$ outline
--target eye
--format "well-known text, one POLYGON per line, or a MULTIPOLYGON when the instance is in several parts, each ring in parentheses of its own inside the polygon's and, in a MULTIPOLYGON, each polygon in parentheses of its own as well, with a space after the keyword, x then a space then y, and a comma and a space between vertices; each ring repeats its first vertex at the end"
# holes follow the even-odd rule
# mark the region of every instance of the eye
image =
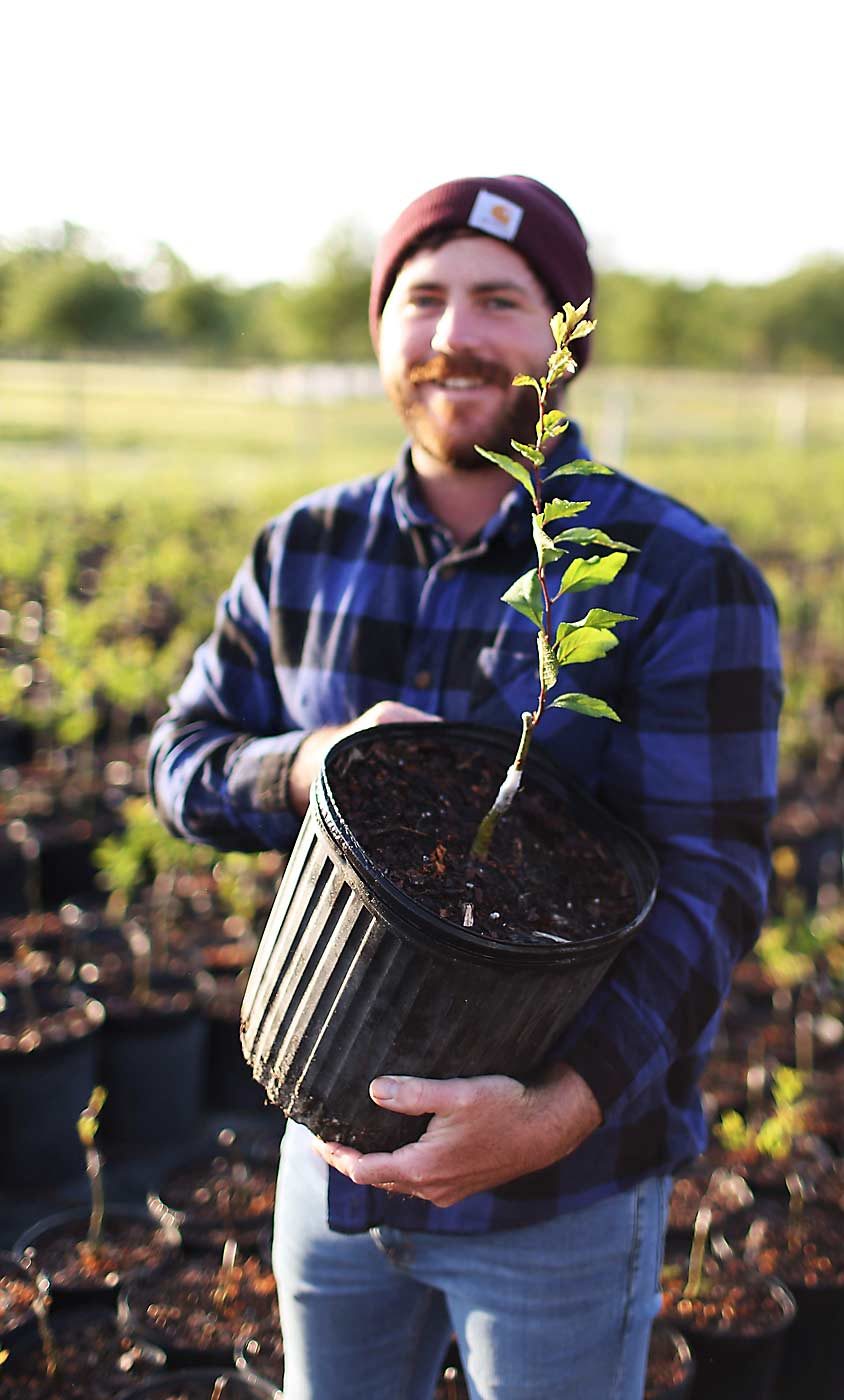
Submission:
POLYGON ((411 294, 408 298, 407 304, 413 309, 424 310, 428 310, 438 307, 441 303, 441 299, 436 293, 419 291, 411 294))
POLYGON ((494 310, 508 310, 517 308, 517 303, 515 299, 509 296, 502 294, 491 294, 485 298, 484 305, 494 310))

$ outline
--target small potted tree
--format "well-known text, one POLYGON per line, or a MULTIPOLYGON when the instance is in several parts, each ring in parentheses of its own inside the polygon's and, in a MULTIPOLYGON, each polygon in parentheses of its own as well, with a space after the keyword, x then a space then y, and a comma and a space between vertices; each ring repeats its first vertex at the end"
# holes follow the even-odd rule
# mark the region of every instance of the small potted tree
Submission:
POLYGON ((651 850, 530 750, 542 714, 554 706, 617 723, 619 717, 602 699, 572 691, 551 696, 566 665, 600 659, 618 643, 614 630, 630 616, 597 607, 556 624, 553 609, 559 599, 612 581, 631 556, 631 548, 597 528, 567 525, 561 534, 548 533, 590 504, 546 495, 555 476, 607 473, 609 469, 583 460, 544 473, 545 449, 569 426, 547 397, 575 366, 570 343, 592 330, 585 305, 565 307, 550 323, 556 346, 541 379, 519 374, 514 382, 537 395, 536 443, 513 442, 514 458, 480 450, 511 476, 530 498, 537 563, 502 598, 537 628, 537 704, 524 714, 514 758, 512 736, 467 725, 391 725, 357 733, 337 743, 326 757, 258 952, 244 999, 241 1030, 244 1052, 269 1099, 318 1135, 367 1150, 391 1150, 421 1135, 426 1121, 389 1113, 370 1102, 366 1086, 380 1072, 438 1077, 531 1073, 648 913, 656 890, 656 865, 651 850), (607 553, 573 558, 555 574, 569 547, 597 547, 607 553))

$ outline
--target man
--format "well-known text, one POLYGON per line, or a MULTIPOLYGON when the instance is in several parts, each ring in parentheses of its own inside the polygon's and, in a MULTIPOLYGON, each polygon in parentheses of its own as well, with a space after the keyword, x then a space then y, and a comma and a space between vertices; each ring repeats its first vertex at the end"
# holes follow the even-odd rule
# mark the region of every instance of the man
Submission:
MULTIPOLYGON (((735 961, 753 943, 764 907, 768 873, 766 827, 774 801, 779 677, 774 606, 755 569, 713 528, 680 505, 621 475, 571 479, 569 495, 594 501, 594 524, 641 550, 598 602, 634 617, 593 686, 622 716, 621 726, 552 710, 534 740, 655 844, 662 865, 660 895, 644 927, 567 1031, 537 1083, 529 1088, 503 1076, 443 1082, 385 1077, 370 1086, 375 1101, 396 1112, 435 1115, 420 1142, 392 1154, 360 1154, 289 1125, 282 1152, 275 1247, 284 1332, 287 1400, 429 1400, 450 1334, 456 1332, 472 1396, 505 1400, 633 1400, 641 1395, 650 1325, 655 1311, 671 1170, 698 1152, 706 1140, 696 1087, 735 961)), ((339 734, 408 717, 472 719, 518 730, 518 715, 536 701, 534 626, 499 602, 500 593, 534 562, 527 497, 474 451, 475 444, 507 452, 510 438, 531 440, 536 399, 510 382, 517 372, 541 373, 552 345, 548 319, 567 300, 577 305, 591 294, 592 276, 583 233, 564 201, 534 180, 508 177, 455 181, 422 195, 382 238, 372 273, 371 327, 385 389, 407 426, 410 440, 393 472, 314 495, 269 524, 220 605, 216 627, 152 739, 150 788, 172 830, 221 846, 290 848, 322 755, 339 734)), ((548 456, 549 469, 588 454, 573 422, 548 456)))

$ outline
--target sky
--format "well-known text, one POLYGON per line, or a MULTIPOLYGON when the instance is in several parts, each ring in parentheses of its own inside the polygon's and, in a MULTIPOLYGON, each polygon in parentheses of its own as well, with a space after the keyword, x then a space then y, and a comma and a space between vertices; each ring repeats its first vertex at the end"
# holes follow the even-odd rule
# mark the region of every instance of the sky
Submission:
POLYGON ((555 188, 571 204, 587 232, 595 264, 699 284, 714 277, 732 283, 767 282, 824 253, 844 256, 840 79, 844 10, 833 1, 711 0, 705 5, 663 0, 582 0, 577 7, 557 0, 432 0, 407 6, 398 1, 212 0, 4 0, 2 32, 0 238, 7 245, 70 220, 93 231, 104 253, 138 267, 160 239, 168 244, 199 274, 241 284, 307 278, 317 247, 336 226, 349 222, 374 239, 415 195, 443 181, 465 175, 530 174, 555 188))

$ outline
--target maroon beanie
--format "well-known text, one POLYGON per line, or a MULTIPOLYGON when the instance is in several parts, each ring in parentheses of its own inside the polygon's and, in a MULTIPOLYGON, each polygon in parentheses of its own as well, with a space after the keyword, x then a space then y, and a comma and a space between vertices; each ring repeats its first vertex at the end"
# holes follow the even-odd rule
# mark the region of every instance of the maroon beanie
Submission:
MULTIPOLYGON (((567 301, 577 306, 593 294, 593 274, 588 257, 586 240, 578 221, 563 200, 543 184, 525 176, 513 175, 501 177, 464 179, 445 183, 418 197, 400 215, 380 240, 373 265, 369 309, 370 331, 375 344, 382 311, 400 269, 418 239, 436 230, 469 229, 501 239, 521 254, 547 290, 555 312, 567 301)), ((592 337, 580 341, 577 358, 581 368, 587 360, 592 337)))

